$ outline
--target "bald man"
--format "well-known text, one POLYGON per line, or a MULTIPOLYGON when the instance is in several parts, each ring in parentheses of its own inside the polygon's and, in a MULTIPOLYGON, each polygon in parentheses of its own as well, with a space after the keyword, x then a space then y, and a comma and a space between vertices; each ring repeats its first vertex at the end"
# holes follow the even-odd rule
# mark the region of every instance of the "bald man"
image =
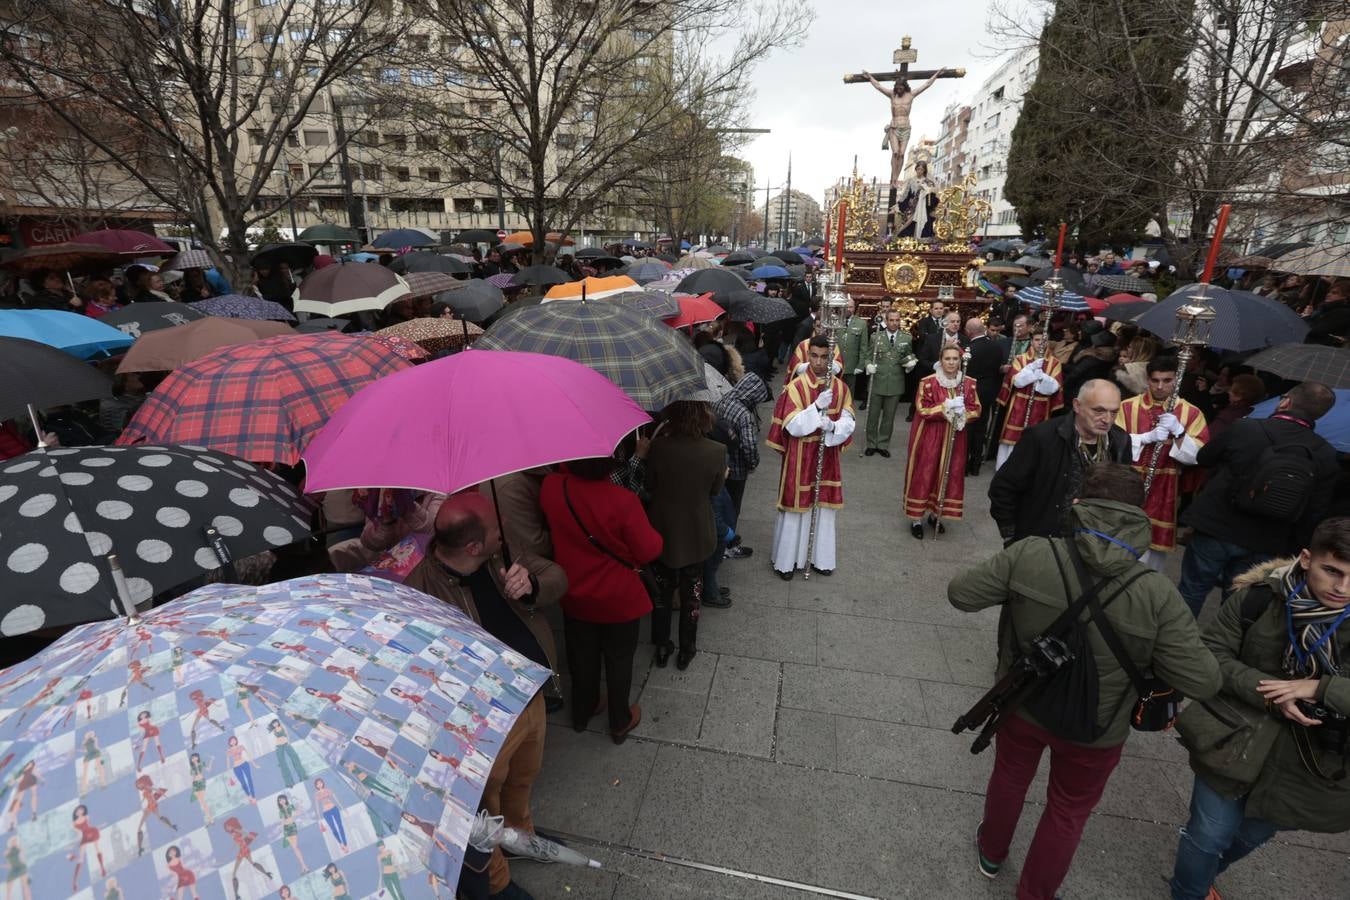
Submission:
MULTIPOLYGON (((537 612, 541 606, 558 602, 566 591, 568 581, 562 569, 553 562, 512 547, 513 564, 507 569, 501 556, 502 538, 493 506, 482 494, 467 492, 446 498, 436 517, 434 538, 426 557, 410 572, 405 584, 458 608, 504 644, 556 672, 556 649, 547 618, 537 612)), ((533 833, 530 799, 532 787, 542 765, 546 713, 541 697, 537 693, 516 721, 497 756, 483 792, 482 803, 491 815, 503 815, 507 825, 533 833)), ((511 879, 509 866, 499 850, 494 850, 488 868, 490 895, 510 890, 521 892, 504 896, 527 896, 511 879)))

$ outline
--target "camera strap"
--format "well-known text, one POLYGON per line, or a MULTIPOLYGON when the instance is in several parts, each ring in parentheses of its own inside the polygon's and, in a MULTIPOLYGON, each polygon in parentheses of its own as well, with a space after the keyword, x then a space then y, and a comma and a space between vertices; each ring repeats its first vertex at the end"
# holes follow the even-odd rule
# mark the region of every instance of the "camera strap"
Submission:
MULTIPOLYGON (((1138 563, 1139 569, 1127 580, 1104 602, 1098 602, 1096 586, 1084 593, 1091 613, 1089 621, 1095 622, 1099 633, 1118 662, 1126 672, 1139 697, 1146 697, 1149 692, 1146 680, 1121 643, 1119 637, 1104 614, 1105 607, 1125 590, 1131 584, 1143 576, 1149 569, 1138 563)), ((1080 552, 1070 537, 1066 542, 1070 557, 1081 584, 1087 584, 1088 573, 1080 552)))
MULTIPOLYGON (((1081 613, 1084 608, 1091 606, 1095 609, 1103 609, 1117 598, 1130 585, 1149 571, 1143 567, 1123 583, 1104 601, 1097 601, 1102 587, 1111 580, 1111 576, 1105 576, 1095 583, 1091 582, 1074 545, 1074 538, 1070 536, 1064 539, 1076 568, 1081 592, 1076 599, 1071 599, 1067 608, 1043 633, 1047 635, 1059 636, 1081 613)), ((1065 587, 1066 597, 1073 598, 1073 589, 1068 577, 1063 561, 1052 539, 1051 549, 1065 587)), ((1095 610, 1089 621, 1097 617, 1095 610)))

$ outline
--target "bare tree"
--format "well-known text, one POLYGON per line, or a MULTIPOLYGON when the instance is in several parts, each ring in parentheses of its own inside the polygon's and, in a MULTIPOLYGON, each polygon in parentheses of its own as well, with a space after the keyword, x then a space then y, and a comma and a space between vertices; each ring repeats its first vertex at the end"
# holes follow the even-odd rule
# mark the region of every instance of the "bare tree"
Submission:
POLYGON ((5 102, 39 106, 104 160, 160 203, 193 224, 196 236, 229 271, 241 264, 249 249, 247 230, 309 187, 345 147, 340 134, 309 154, 309 172, 284 182, 274 174, 301 146, 301 126, 323 129, 332 121, 332 99, 358 91, 376 63, 391 52, 404 28, 386 0, 344 0, 340 2, 269 0, 254 7, 227 0, 107 0, 92 4, 71 0, 14 0, 0 35, 0 76, 23 91, 5 102), (141 153, 130 154, 109 134, 109 121, 144 136, 141 153))

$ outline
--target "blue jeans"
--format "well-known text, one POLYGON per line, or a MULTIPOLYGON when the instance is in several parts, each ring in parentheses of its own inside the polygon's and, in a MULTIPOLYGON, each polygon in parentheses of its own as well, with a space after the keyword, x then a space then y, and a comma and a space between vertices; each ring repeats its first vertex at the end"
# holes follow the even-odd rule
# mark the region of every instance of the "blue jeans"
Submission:
POLYGON ((718 543, 712 554, 704 563, 703 570, 704 597, 711 597, 715 603, 719 598, 717 575, 723 560, 728 533, 734 530, 736 518, 734 508, 729 494, 725 488, 712 499, 712 504, 718 543))
POLYGON ((1216 876, 1269 840, 1277 830, 1276 826, 1265 820, 1245 816, 1245 798, 1228 799, 1218 794, 1200 778, 1196 776, 1190 803, 1190 817, 1186 826, 1181 830, 1173 876, 1170 882, 1172 900, 1205 900, 1216 876))
POLYGON ((1215 586, 1219 586, 1225 599, 1232 593, 1233 579, 1252 567, 1270 559, 1269 555, 1251 551, 1241 546, 1223 541, 1197 531, 1193 534, 1184 554, 1178 590, 1192 612, 1198 617, 1210 592, 1215 586))

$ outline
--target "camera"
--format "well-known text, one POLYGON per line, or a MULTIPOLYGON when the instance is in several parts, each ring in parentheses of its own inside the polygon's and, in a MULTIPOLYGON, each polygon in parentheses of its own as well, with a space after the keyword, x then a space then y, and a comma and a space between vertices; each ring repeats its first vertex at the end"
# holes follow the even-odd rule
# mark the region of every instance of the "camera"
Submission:
POLYGON ((1321 723, 1317 727, 1308 729, 1313 733, 1324 750, 1344 755, 1350 745, 1350 718, 1326 707, 1316 701, 1298 700, 1295 705, 1304 715, 1321 723))
POLYGON ((1060 638, 1042 635, 1032 640, 1031 645, 1023 661, 1033 670, 1038 677, 1047 678, 1073 661, 1075 655, 1060 638))

